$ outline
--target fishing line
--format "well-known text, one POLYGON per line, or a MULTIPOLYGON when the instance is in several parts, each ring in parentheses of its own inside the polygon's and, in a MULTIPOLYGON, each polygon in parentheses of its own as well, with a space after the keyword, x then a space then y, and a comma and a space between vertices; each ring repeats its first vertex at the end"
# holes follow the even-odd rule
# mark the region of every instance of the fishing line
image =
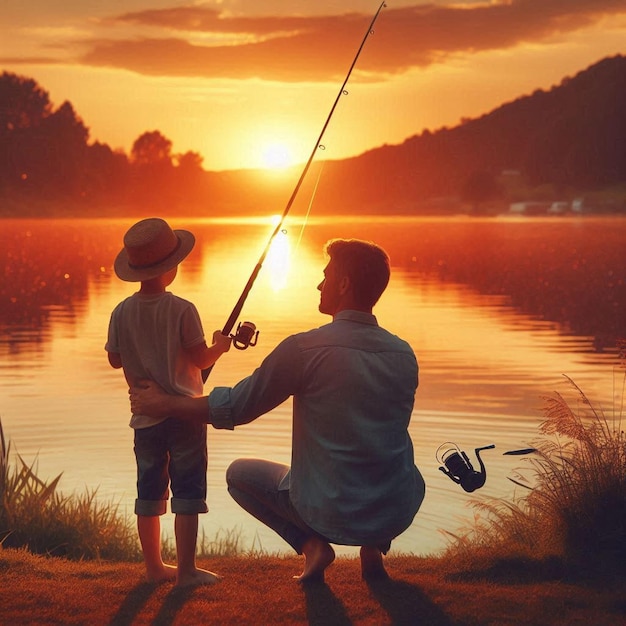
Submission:
MULTIPOLYGON (((282 214, 280 219, 272 233, 239 298, 221 332, 224 336, 230 334, 242 310, 248 295, 259 273, 267 255, 273 240, 282 229, 285 220, 298 193, 318 149, 323 149, 322 139, 341 97, 348 94, 345 88, 368 38, 373 32, 374 25, 381 11, 387 4, 383 1, 374 15, 355 55, 315 144, 282 214)), ((245 349, 249 346, 255 345, 258 334, 255 325, 250 322, 239 323, 236 333, 232 335, 234 348, 245 349)), ((202 371, 203 382, 207 379, 212 367, 202 371)))
POLYGON ((325 162, 326 161, 322 161, 320 167, 315 185, 309 202, 308 207, 303 220, 298 239, 295 246, 294 254, 298 251, 303 235, 305 229, 308 223, 309 218, 320 181, 325 162))

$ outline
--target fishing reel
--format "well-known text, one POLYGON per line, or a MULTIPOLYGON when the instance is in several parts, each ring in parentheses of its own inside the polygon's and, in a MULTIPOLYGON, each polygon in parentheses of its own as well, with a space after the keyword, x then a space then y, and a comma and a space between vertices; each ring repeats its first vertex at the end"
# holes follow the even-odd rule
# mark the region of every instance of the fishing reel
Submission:
POLYGON ((460 450, 458 446, 451 442, 447 442, 438 447, 436 454, 436 459, 443 465, 438 468, 454 482, 458 484, 467 492, 472 492, 482 487, 486 481, 486 470, 483 462, 480 456, 480 452, 487 449, 495 448, 495 444, 477 448, 474 450, 480 466, 480 472, 474 469, 466 453, 460 450))
POLYGON ((254 323, 247 321, 239 323, 234 334, 231 334, 232 344, 237 350, 244 350, 251 346, 254 347, 257 343, 259 332, 254 323))

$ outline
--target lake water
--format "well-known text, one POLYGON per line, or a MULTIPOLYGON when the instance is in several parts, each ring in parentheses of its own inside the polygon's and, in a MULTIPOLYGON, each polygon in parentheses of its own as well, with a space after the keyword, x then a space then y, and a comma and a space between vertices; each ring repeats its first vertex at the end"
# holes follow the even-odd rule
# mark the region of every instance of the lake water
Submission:
MULTIPOLYGON (((556 391, 567 394, 566 374, 609 413, 623 398, 614 338, 626 336, 626 218, 433 218, 341 219, 310 221, 304 229, 289 218, 273 246, 244 308, 241 318, 255 322, 260 330, 258 346, 245 351, 232 350, 217 363, 205 387, 231 384, 248 374, 284 336, 328 322, 317 310, 323 241, 333 236, 373 239, 388 249, 393 265, 390 286, 375 311, 381 324, 410 342, 420 362, 420 382, 411 427, 416 459, 427 483, 427 497, 411 528, 394 542, 393 550, 422 554, 435 552, 446 546, 445 532, 458 532, 474 515, 468 504, 473 498, 513 497, 521 489, 508 479, 527 466, 523 457, 502 456, 504 451, 527 447, 538 437, 544 396, 556 391), (438 471, 435 450, 445 441, 454 441, 473 458, 473 448, 494 443, 496 448, 482 453, 488 475, 484 489, 469 495, 438 471)), ((132 515, 135 492, 135 471, 126 387, 121 372, 110 369, 103 349, 110 313, 116 303, 134 291, 132 285, 117 280, 111 266, 130 220, 3 220, 0 226, 0 260, 4 269, 0 286, 0 417, 13 451, 30 463, 36 460, 39 476, 48 480, 63 472, 59 490, 66 494, 96 489, 101 501, 118 503, 122 512, 132 515)), ((170 289, 197 304, 207 333, 224 325, 273 228, 270 220, 171 220, 172 225, 193 230, 198 243, 170 289)), ((209 537, 221 529, 240 529, 246 545, 274 551, 287 549, 280 539, 237 507, 226 492, 224 476, 227 465, 238 456, 257 456, 288 463, 290 458, 290 402, 235 432, 209 430, 209 513, 200 520, 209 537)), ((172 515, 166 515, 163 527, 171 533, 172 515)), ((354 548, 341 548, 338 552, 352 555, 354 548)))

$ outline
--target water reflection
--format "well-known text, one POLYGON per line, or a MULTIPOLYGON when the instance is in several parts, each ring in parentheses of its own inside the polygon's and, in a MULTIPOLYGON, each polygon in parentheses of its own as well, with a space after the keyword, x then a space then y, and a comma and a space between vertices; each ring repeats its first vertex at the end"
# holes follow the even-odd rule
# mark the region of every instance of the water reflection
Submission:
MULTIPOLYGON (((259 346, 244 352, 230 351, 214 368, 208 385, 229 385, 249 373, 283 336, 327 322, 317 309, 323 264, 320 247, 329 237, 358 237, 374 239, 389 250, 394 268, 391 284, 375 312, 383 325, 410 341, 420 361, 420 381, 412 427, 417 461, 427 480, 427 499, 413 526, 395 544, 396 549, 429 552, 444 544, 439 528, 455 532, 467 514, 465 495, 439 472, 434 450, 450 438, 467 450, 495 442, 497 448, 485 458, 489 478, 482 492, 486 496, 510 495, 515 487, 507 479, 521 462, 500 453, 531 443, 541 417, 541 396, 562 385, 562 374, 569 374, 590 396, 612 402, 613 339, 626 334, 625 253, 626 219, 583 219, 566 220, 434 220, 342 221, 309 223, 301 241, 299 226, 290 224, 278 239, 291 255, 280 249, 267 260, 244 307, 242 319, 252 319, 260 329, 259 346)), ((100 497, 117 502, 130 515, 134 499, 134 467, 126 390, 121 372, 110 369, 103 349, 110 312, 134 287, 115 278, 111 265, 132 219, 117 221, 36 221, 4 220, 0 232, 0 260, 4 269, 0 289, 0 416, 15 449, 29 461, 38 453, 41 476, 52 477, 63 471, 62 491, 98 488, 100 497)), ((183 265, 171 290, 197 303, 207 332, 224 325, 274 227, 270 222, 171 220, 173 227, 191 228, 199 243, 183 265)), ((255 455, 289 463, 290 447, 290 406, 289 402, 256 422, 234 433, 210 431, 209 496, 211 513, 202 520, 207 533, 240 525, 250 543, 256 536, 267 549, 283 549, 277 539, 237 508, 225 492, 224 471, 234 457, 255 455)))
POLYGON ((62 312, 69 326, 76 321, 75 308, 87 299, 89 282, 97 284, 101 276, 108 281, 107 267, 111 265, 110 256, 112 249, 105 247, 112 242, 108 237, 98 238, 101 227, 66 221, 3 220, 0 235, 0 263, 3 269, 0 287, 0 327, 2 331, 2 344, 9 344, 11 350, 19 350, 19 344, 40 341, 49 327, 51 317, 62 312), (93 254, 99 247, 102 254, 93 254))
MULTIPOLYGON (((310 260, 317 264, 322 243, 331 236, 351 236, 373 238, 387 248, 395 266, 403 269, 406 281, 464 285, 498 305, 505 305, 536 320, 551 321, 574 336, 593 337, 595 349, 613 348, 616 338, 626 336, 626 221, 620 218, 555 220, 431 220, 373 223, 369 221, 309 224, 306 243, 298 249, 295 289, 304 285, 311 272, 303 268, 310 260)), ((76 306, 87 299, 89 282, 95 289, 111 280, 111 264, 128 223, 117 221, 64 220, 4 220, 0 240, 0 258, 4 270, 0 290, 0 323, 4 331, 3 341, 33 340, 45 329, 52 310, 61 306, 70 321, 76 306)), ((225 225, 210 223, 195 224, 195 231, 203 245, 196 248, 192 261, 183 267, 189 281, 212 285, 216 274, 222 287, 226 281, 236 289, 243 286, 258 257, 271 230, 271 223, 249 224, 243 222, 225 225)), ((291 239, 287 230, 277 235, 263 269, 273 293, 288 286, 291 239)))
POLYGON ((596 349, 613 348, 616 338, 626 335, 626 222, 623 218, 569 219, 503 219, 422 220, 417 223, 399 221, 373 225, 365 223, 339 228, 338 232, 349 232, 356 236, 373 236, 392 253, 395 265, 405 267, 419 282, 425 275, 440 283, 465 285, 485 296, 502 298, 517 311, 537 319, 556 322, 562 329, 576 335, 594 337, 596 349))

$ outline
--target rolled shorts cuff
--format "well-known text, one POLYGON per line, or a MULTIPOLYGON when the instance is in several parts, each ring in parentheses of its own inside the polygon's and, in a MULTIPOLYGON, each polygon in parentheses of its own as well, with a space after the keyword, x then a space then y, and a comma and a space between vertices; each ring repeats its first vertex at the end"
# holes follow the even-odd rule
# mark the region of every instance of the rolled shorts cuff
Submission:
POLYGON ((135 499, 135 514, 142 516, 159 516, 164 515, 167 511, 167 500, 149 500, 135 499))
POLYGON ((184 499, 172 497, 171 502, 171 509, 172 513, 177 514, 189 515, 193 514, 208 513, 208 507, 205 500, 199 499, 184 499))

